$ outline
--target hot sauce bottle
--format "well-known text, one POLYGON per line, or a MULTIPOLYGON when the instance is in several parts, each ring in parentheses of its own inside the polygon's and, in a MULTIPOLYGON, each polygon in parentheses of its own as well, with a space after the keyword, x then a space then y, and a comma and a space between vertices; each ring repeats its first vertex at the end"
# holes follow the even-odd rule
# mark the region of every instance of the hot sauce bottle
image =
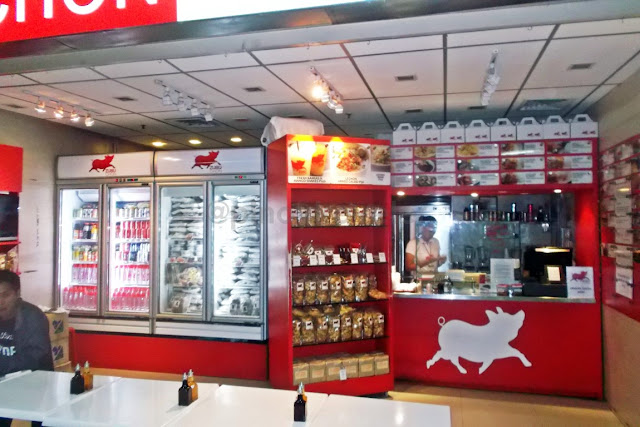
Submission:
POLYGON ((187 375, 185 372, 183 375, 183 380, 182 385, 179 389, 179 406, 189 406, 192 402, 192 391, 188 384, 187 375))
POLYGON ((306 422, 307 415, 306 404, 307 398, 304 391, 304 387, 301 382, 298 389, 298 396, 294 404, 294 422, 306 422))
POLYGON ((192 401, 196 401, 198 398, 198 386, 194 378, 193 371, 189 370, 187 381, 188 384, 192 391, 192 401))
POLYGON ((90 369, 90 366, 88 361, 86 361, 84 367, 83 373, 84 381, 84 391, 88 391, 93 389, 93 382, 94 376, 90 369))
POLYGON ((75 375, 71 378, 70 389, 71 394, 77 395, 83 393, 85 385, 84 384, 84 379, 81 373, 80 366, 81 365, 77 364, 75 370, 75 375))

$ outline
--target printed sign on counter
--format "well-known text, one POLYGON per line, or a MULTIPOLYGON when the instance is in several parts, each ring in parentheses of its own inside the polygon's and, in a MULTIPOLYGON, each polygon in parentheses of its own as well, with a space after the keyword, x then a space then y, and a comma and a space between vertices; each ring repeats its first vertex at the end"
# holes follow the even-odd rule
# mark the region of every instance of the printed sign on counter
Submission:
POLYGON ((618 266, 628 268, 633 268, 633 253, 631 249, 625 247, 621 248, 616 246, 615 249, 609 252, 609 256, 615 256, 616 264, 618 266))
POLYGON ((545 172, 513 172, 511 173, 501 173, 501 183, 505 185, 509 185, 524 184, 528 185, 537 184, 545 184, 545 172))
POLYGON ((524 157, 522 158, 503 158, 501 165, 503 170, 545 170, 545 164, 544 157, 524 157))
POLYGON ((547 150, 548 154, 589 154, 593 152, 593 146, 592 141, 588 140, 574 140, 570 141, 551 141, 547 142, 547 150))
POLYGON ((413 147, 391 147, 389 151, 390 151, 390 156, 391 160, 411 160, 413 157, 413 147))
POLYGON ((535 155, 544 155, 545 151, 544 142, 519 142, 517 143, 509 143, 501 144, 501 156, 512 156, 535 155))
POLYGON ((394 174, 409 174, 413 173, 413 162, 411 161, 392 161, 391 164, 391 173, 394 174))
POLYGON ((617 294, 621 295, 629 299, 633 299, 633 269, 616 266, 615 289, 617 294))
POLYGON ((495 171, 499 170, 499 162, 498 158, 483 158, 479 159, 457 160, 457 167, 458 171, 462 172, 467 171, 495 171))
POLYGON ((579 267, 567 266, 566 269, 567 293, 567 298, 587 298, 591 299, 595 298, 594 287, 593 267, 579 267))
POLYGON ((499 174, 495 173, 478 173, 474 174, 459 174, 457 180, 457 184, 461 186, 492 186, 499 185, 500 179, 499 174))
POLYGON ((605 181, 611 180, 615 178, 616 169, 613 167, 606 167, 601 170, 602 178, 602 180, 605 181))
POLYGON ((455 186, 456 184, 455 174, 434 174, 432 175, 416 175, 415 180, 415 187, 444 187, 455 186))
MULTIPOLYGON (((613 209, 615 211, 616 215, 625 215, 629 213, 632 209, 632 201, 631 197, 627 196, 618 196, 613 199, 614 203, 613 209)), ((612 210, 612 209, 604 209, 607 210, 612 210)))
POLYGON ((458 157, 497 157, 499 154, 499 144, 463 144, 457 146, 456 153, 458 157))
POLYGON ((515 283, 515 278, 514 271, 516 267, 516 259, 506 259, 490 258, 491 288, 497 289, 497 285, 510 284, 515 283))

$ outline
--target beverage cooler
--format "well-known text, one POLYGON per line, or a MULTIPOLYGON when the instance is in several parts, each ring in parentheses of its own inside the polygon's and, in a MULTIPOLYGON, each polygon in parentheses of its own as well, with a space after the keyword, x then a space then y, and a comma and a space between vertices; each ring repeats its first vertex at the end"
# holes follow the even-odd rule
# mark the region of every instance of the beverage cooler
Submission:
POLYGON ((77 330, 252 340, 265 340, 264 229, 263 195, 265 188, 262 148, 207 151, 183 151, 86 156, 60 157, 58 165, 59 189, 57 289, 58 304, 71 312, 71 323, 77 330))

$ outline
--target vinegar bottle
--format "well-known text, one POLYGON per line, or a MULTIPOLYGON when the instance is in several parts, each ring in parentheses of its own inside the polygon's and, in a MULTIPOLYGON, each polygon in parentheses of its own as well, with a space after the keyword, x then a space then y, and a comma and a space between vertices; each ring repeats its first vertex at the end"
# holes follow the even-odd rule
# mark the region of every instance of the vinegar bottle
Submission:
POLYGON ((294 404, 294 422, 306 422, 307 413, 306 408, 306 402, 307 398, 304 392, 304 387, 301 382, 298 391, 298 396, 294 404))
POLYGON ((179 389, 179 406, 189 406, 192 402, 192 391, 188 384, 187 375, 185 372, 183 375, 183 380, 182 385, 179 389))
POLYGON ((90 369, 90 366, 88 361, 86 361, 84 365, 83 375, 84 377, 84 391, 88 391, 93 389, 93 380, 94 376, 90 369))
POLYGON ((84 392, 84 379, 81 373, 79 364, 77 364, 75 370, 75 375, 71 378, 70 389, 71 394, 77 395, 84 392))
POLYGON ((196 401, 198 398, 198 386, 194 378, 193 371, 189 369, 188 377, 187 381, 192 391, 192 401, 196 401))

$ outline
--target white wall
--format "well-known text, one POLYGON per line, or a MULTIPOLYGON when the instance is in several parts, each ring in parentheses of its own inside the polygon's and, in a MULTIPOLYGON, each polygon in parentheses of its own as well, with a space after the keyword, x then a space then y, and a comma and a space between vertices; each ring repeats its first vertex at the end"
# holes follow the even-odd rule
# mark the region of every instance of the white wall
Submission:
POLYGON ((23 177, 23 189, 20 200, 19 236, 21 243, 19 247, 19 258, 22 282, 22 295, 25 300, 38 304, 49 306, 53 306, 54 270, 55 172, 56 156, 61 155, 105 153, 116 151, 131 151, 142 147, 128 142, 49 121, 0 110, 0 144, 18 146, 24 148, 23 177))

